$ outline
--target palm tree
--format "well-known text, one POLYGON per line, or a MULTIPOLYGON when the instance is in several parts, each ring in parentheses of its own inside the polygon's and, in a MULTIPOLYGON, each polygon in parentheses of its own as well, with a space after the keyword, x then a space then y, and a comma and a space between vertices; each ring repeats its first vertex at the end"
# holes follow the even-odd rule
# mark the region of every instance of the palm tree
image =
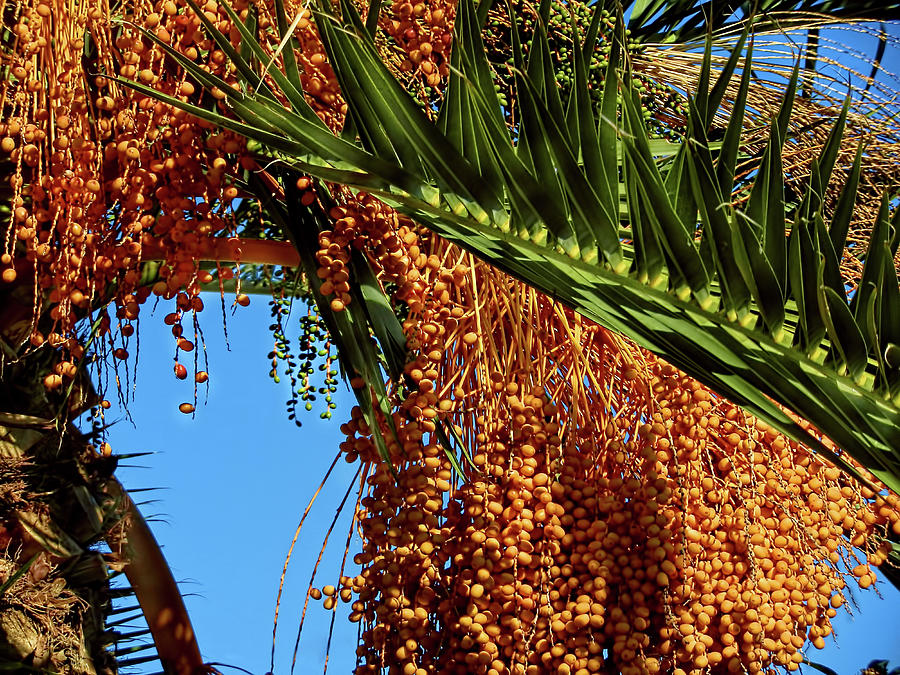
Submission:
MULTIPOLYGON (((873 476, 896 492, 900 487, 895 435, 900 421, 900 295, 895 264, 899 239, 890 211, 892 167, 884 165, 897 131, 889 115, 863 115, 865 104, 837 93, 838 80, 816 72, 822 26, 850 19, 898 17, 897 4, 777 2, 731 11, 690 3, 636 3, 627 22, 598 3, 586 21, 542 3, 529 28, 509 11, 506 38, 484 45, 481 28, 488 21, 503 23, 503 10, 462 0, 457 7, 449 81, 443 93, 414 97, 383 44, 373 39, 374 11, 363 21, 351 3, 317 5, 317 26, 348 107, 348 124, 336 139, 307 104, 296 63, 286 57, 278 70, 250 26, 226 6, 243 44, 241 53, 199 13, 205 28, 236 66, 237 86, 211 75, 150 34, 146 35, 203 87, 221 92, 226 115, 160 95, 141 83, 122 83, 250 138, 269 172, 247 184, 297 248, 308 278, 314 278, 316 233, 329 227, 292 186, 304 174, 366 191, 489 263, 649 349, 792 437, 808 445, 866 483, 873 476), (642 107, 646 72, 693 93, 666 125, 642 107), (791 53, 773 66, 756 57, 766 36, 804 29, 807 45, 791 53), (595 60, 598 32, 605 21, 608 50, 595 60)), ((351 270, 363 291, 348 312, 332 313, 325 298, 312 291, 346 366, 372 386, 355 389, 367 418, 387 409, 377 353, 366 337, 376 335, 390 376, 399 382, 405 359, 400 325, 364 263, 351 270)), ((280 45, 289 44, 288 18, 278 2, 280 45)), ((383 457, 386 443, 375 433, 383 457)))
MULTIPOLYGON (((265 203, 270 219, 295 245, 308 279, 315 276, 316 233, 327 227, 324 213, 303 203, 295 184, 300 173, 365 190, 488 262, 645 346, 866 481, 870 473, 896 491, 900 481, 892 430, 898 425, 898 358, 900 301, 894 264, 898 240, 879 186, 892 167, 870 168, 879 138, 895 133, 888 121, 863 117, 851 100, 841 109, 827 80, 814 76, 820 28, 832 20, 899 15, 897 3, 770 2, 723 12, 711 3, 636 2, 627 21, 600 5, 580 23, 543 2, 528 32, 510 15, 508 42, 484 46, 480 27, 503 11, 463 0, 458 6, 449 84, 441 97, 412 98, 373 32, 377 10, 362 21, 352 3, 342 3, 339 18, 325 2, 317 5, 317 23, 348 104, 351 121, 337 138, 321 123, 304 98, 296 62, 272 58, 259 42, 251 21, 244 22, 226 6, 244 45, 239 52, 195 4, 200 19, 239 73, 238 88, 213 76, 148 32, 148 36, 202 86, 223 92, 228 116, 161 95, 137 81, 124 83, 252 139, 270 171, 249 177, 245 189, 265 203), (645 73, 659 73, 662 57, 670 59, 676 89, 697 92, 669 116, 677 128, 658 139, 649 135, 667 128, 641 109, 645 73), (810 26, 804 70, 777 63, 758 77, 752 42, 767 32, 810 26), (858 192, 881 201, 860 227, 853 208, 858 192), (841 259, 862 267, 848 298, 841 259), (865 255, 844 255, 845 241, 858 241, 862 230, 869 240, 865 255), (608 56, 595 60, 597 34, 607 19, 608 56), (847 147, 861 137, 871 144, 849 161, 847 147), (507 70, 490 58, 490 50, 513 55, 507 70), (566 61, 551 50, 554 39, 568 43, 566 61), (640 44, 661 43, 655 59, 640 44), (713 53, 712 46, 728 45, 731 56, 713 53)), ((351 264, 356 303, 337 313, 316 289, 310 290, 349 370, 371 386, 355 388, 367 415, 387 410, 379 360, 394 380, 401 377, 405 353, 399 320, 364 260, 351 264)), ((281 47, 289 43, 288 18, 277 1, 281 47)), ((185 672, 200 666, 191 646, 185 672)))

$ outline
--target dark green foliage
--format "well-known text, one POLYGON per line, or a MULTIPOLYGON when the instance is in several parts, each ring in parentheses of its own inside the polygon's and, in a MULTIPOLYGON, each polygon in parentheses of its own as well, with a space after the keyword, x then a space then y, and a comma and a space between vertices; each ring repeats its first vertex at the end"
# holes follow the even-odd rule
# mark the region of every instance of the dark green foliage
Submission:
POLYGON ((301 280, 295 279, 293 285, 283 281, 272 285, 273 296, 269 303, 273 322, 270 326, 275 342, 274 348, 268 355, 272 365, 270 375, 277 384, 282 376, 288 377, 291 395, 287 402, 288 418, 298 426, 303 426, 297 405, 302 405, 306 412, 312 411, 318 398, 322 398, 320 418, 329 419, 336 408, 333 395, 337 390, 337 361, 327 329, 310 294, 300 295, 294 290, 301 280), (292 348, 292 337, 296 333, 297 348, 292 348))
POLYGON ((833 20, 865 18, 883 21, 900 19, 900 3, 892 0, 745 0, 727 3, 709 0, 638 0, 627 4, 633 9, 627 26, 633 33, 641 35, 642 39, 653 42, 678 43, 701 39, 708 33, 734 27, 742 18, 755 12, 764 24, 785 26, 788 22, 782 12, 792 12, 794 20, 801 20, 812 14, 824 15, 833 20))
MULTIPOLYGON (((594 111, 599 110, 603 93, 603 85, 610 58, 615 17, 614 12, 603 9, 596 13, 590 4, 581 1, 565 3, 553 0, 548 5, 548 18, 544 24, 551 68, 563 102, 570 98, 576 79, 574 56, 576 50, 583 53, 587 73, 589 97, 594 111), (588 48, 574 37, 573 27, 581 37, 592 29, 596 31, 596 38, 588 48)), ((540 20, 531 4, 519 0, 507 6, 498 2, 489 13, 484 39, 487 57, 493 71, 500 105, 506 110, 508 119, 513 120, 511 103, 515 100, 515 58, 513 54, 511 16, 516 21, 524 56, 528 55, 534 43, 535 33, 540 20)), ((684 98, 673 89, 640 72, 636 72, 634 88, 641 98, 641 115, 652 135, 667 138, 678 138, 688 115, 684 98)), ((641 42, 630 37, 624 41, 629 55, 638 57, 642 50, 641 42)))

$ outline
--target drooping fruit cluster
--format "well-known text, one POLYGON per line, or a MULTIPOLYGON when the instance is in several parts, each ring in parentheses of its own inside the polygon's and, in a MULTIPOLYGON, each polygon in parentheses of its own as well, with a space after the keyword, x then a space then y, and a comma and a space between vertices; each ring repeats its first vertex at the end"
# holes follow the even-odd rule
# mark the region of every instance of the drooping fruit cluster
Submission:
MULTIPOLYGON (((160 49, 127 24, 112 24, 110 15, 94 3, 64 3, 42 0, 17 4, 14 14, 13 35, 3 54, 14 76, 3 83, 1 145, 16 165, 10 180, 14 210, 1 261, 5 282, 35 283, 35 316, 30 338, 36 347, 48 340, 55 347, 63 346, 73 363, 80 359, 83 351, 72 343, 77 321, 89 315, 97 322, 94 345, 105 343, 114 359, 127 359, 141 306, 152 295, 178 299, 172 327, 178 350, 187 351, 188 340, 182 336, 181 319, 202 309, 199 289, 213 277, 198 265, 207 256, 207 239, 234 229, 228 213, 237 191, 229 181, 245 143, 231 132, 212 133, 209 126, 149 97, 136 94, 111 79, 114 75, 152 85, 165 94, 193 100, 199 93, 183 74, 168 65, 160 49), (155 258, 164 262, 153 271, 157 281, 148 280, 143 262, 155 258), (36 322, 49 302, 50 330, 39 330, 36 322), (105 305, 112 302, 112 316, 105 305)), ((226 75, 220 52, 197 32, 199 20, 180 12, 174 2, 159 2, 155 7, 139 5, 127 10, 129 20, 186 51, 202 52, 209 69, 226 75)), ((65 368, 60 377, 46 381, 49 388, 59 388, 67 374, 65 368)))
POLYGON ((426 258, 420 252, 417 235, 410 221, 368 194, 342 190, 335 195, 343 201, 340 205, 334 206, 329 211, 332 227, 319 233, 319 249, 316 253, 317 276, 321 283, 318 290, 325 296, 331 298, 331 308, 339 312, 351 302, 350 279, 351 259, 355 251, 367 254, 369 262, 382 284, 392 285, 394 298, 412 309, 420 308, 421 304, 417 299, 424 291, 425 283, 419 271, 425 266, 426 258))
POLYGON ((435 2, 423 2, 404 0, 395 0, 380 21, 381 25, 404 56, 397 66, 400 72, 409 74, 410 89, 414 92, 417 87, 428 88, 434 90, 449 73, 449 55, 451 46, 453 19, 455 15, 455 3, 443 1, 435 2))
POLYGON ((301 402, 307 412, 311 412, 318 397, 323 397, 324 410, 320 412, 321 419, 330 419, 336 404, 333 400, 333 395, 338 389, 336 358, 327 330, 308 295, 293 298, 290 282, 276 282, 277 295, 273 297, 270 303, 273 322, 270 326, 275 342, 273 350, 268 355, 272 366, 270 375, 277 385, 283 376, 288 378, 290 383, 290 397, 287 402, 288 419, 294 421, 297 426, 302 426, 301 417, 297 407, 301 402), (305 312, 299 319, 300 329, 296 348, 291 348, 292 339, 288 334, 288 321, 295 302, 305 308, 305 312))
MULTIPOLYGON (((206 91, 171 60, 151 37, 182 53, 230 85, 237 82, 224 53, 203 30, 201 18, 183 0, 124 5, 122 22, 93 2, 62 3, 57 0, 29 0, 8 10, 12 29, 2 47, 3 68, 9 73, 0 90, 0 149, 8 157, 11 223, 6 229, 0 266, 4 283, 34 284, 34 319, 29 338, 36 348, 47 342, 61 350, 60 363, 45 379, 46 387, 59 390, 84 358, 83 343, 90 338, 93 350, 106 353, 120 383, 118 363, 134 355, 135 326, 142 306, 151 296, 176 300, 176 308, 165 317, 175 340, 175 375, 184 380, 187 374, 178 356, 193 351, 200 337, 196 314, 204 308, 199 293, 216 280, 221 288, 234 277, 237 306, 249 304, 232 261, 257 262, 244 254, 236 235, 253 228, 254 219, 245 222, 234 178, 254 166, 242 137, 209 124, 120 82, 131 80, 181 101, 204 105, 223 99, 224 92, 215 87, 206 91), (87 316, 96 327, 91 337, 76 327, 87 316), (226 260, 212 269, 200 264, 205 260, 226 260), (38 327, 39 316, 50 316, 50 323, 38 327)), ((345 110, 308 9, 286 3, 288 11, 300 12, 294 35, 304 88, 314 109, 331 128, 340 129, 345 110)), ((254 13, 261 43, 274 54, 278 44, 274 4, 256 7, 240 0, 230 4, 244 22, 254 13)), ((200 5, 205 17, 238 44, 240 37, 224 7, 211 0, 200 5)), ((181 409, 192 413, 194 405, 186 402, 181 409)))
MULTIPOLYGON (((900 530, 896 496, 875 495, 817 457, 674 369, 595 326, 583 323, 550 301, 476 263, 449 289, 428 293, 413 339, 421 342, 419 358, 408 369, 419 390, 409 391, 394 416, 397 438, 384 426, 396 475, 378 457, 359 409, 344 427, 348 462, 360 458, 372 467, 359 518, 364 539, 360 575, 344 579, 342 588, 357 594, 350 619, 363 624, 358 673, 547 673, 766 672, 779 665, 795 671, 807 646, 823 647, 848 581, 867 589, 888 550, 883 535, 900 530), (453 423, 473 457, 458 477, 434 432, 441 423, 453 423)), ((451 248, 438 244, 431 252, 439 260, 454 256, 451 248)))

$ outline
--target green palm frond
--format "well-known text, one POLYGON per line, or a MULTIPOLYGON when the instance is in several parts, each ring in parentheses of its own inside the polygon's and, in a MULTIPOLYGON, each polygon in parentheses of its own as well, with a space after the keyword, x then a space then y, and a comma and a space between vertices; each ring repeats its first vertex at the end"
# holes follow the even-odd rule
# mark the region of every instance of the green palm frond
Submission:
MULTIPOLYGON (((199 84, 224 91, 228 115, 180 102, 133 81, 125 84, 250 138, 272 159, 320 178, 366 190, 455 243, 603 325, 624 334, 794 438, 816 448, 849 471, 856 470, 797 423, 806 420, 895 491, 900 490, 900 457, 895 443, 900 420, 900 292, 893 260, 897 247, 886 194, 868 244, 860 287, 849 300, 839 270, 862 164, 857 160, 833 210, 823 208, 848 110, 834 111, 835 123, 812 168, 812 176, 800 200, 785 193, 782 161, 799 73, 794 67, 743 204, 732 205, 746 96, 751 78, 752 54, 742 40, 714 83, 707 51, 684 137, 663 164, 645 128, 622 29, 612 48, 599 107, 592 105, 585 63, 594 45, 589 40, 573 50, 574 82, 566 101, 559 94, 543 28, 539 27, 526 59, 515 29, 512 34, 516 79, 515 126, 509 125, 495 89, 480 33, 490 4, 458 3, 451 75, 438 121, 431 120, 381 60, 374 42, 352 4, 344 0, 337 17, 326 3, 319 3, 317 22, 359 140, 333 136, 310 110, 289 67, 264 82, 229 44, 242 86, 232 87, 147 34, 199 84), (742 64, 739 94, 727 111, 723 142, 714 145, 708 137, 713 119, 721 118, 724 93, 742 64)), ((769 3, 763 9, 833 10, 837 16, 866 8, 857 3, 769 3)), ((248 29, 241 36, 251 54, 264 52, 248 29)), ((688 3, 664 3, 672 22, 688 3)), ((207 22, 206 28, 224 51, 229 41, 207 22)), ((657 3, 644 2, 637 7, 651 13, 657 3)))

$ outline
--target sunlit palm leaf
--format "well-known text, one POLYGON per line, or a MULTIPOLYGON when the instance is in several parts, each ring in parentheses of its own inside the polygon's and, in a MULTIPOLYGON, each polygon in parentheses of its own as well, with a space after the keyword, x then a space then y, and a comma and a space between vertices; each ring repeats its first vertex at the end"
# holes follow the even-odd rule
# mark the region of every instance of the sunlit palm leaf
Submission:
MULTIPOLYGON (((460 2, 455 30, 454 72, 438 124, 430 121, 385 65, 351 4, 343 2, 340 19, 320 4, 317 22, 363 147, 330 136, 303 110, 291 111, 256 87, 249 64, 237 64, 248 85, 238 92, 169 49, 169 54, 203 85, 226 91, 225 103, 242 125, 221 114, 191 107, 133 82, 129 85, 259 141, 279 160, 324 179, 365 189, 454 242, 602 324, 628 336, 798 440, 831 454, 795 421, 804 418, 893 489, 900 490, 900 462, 895 439, 900 423, 900 383, 895 359, 900 308, 886 205, 873 232, 860 291, 849 305, 834 279, 858 179, 859 162, 840 196, 830 229, 826 229, 821 202, 845 121, 841 114, 817 164, 807 195, 797 210, 783 200, 781 156, 798 72, 791 79, 782 109, 773 120, 768 145, 745 206, 730 204, 742 109, 738 100, 720 152, 713 149, 705 136, 738 59, 733 59, 708 96, 705 81, 695 101, 685 144, 672 161, 688 178, 666 178, 658 165, 629 84, 627 61, 624 70, 608 69, 600 114, 584 104, 588 86, 579 61, 568 116, 555 88, 543 33, 539 30, 527 64, 517 48, 517 129, 507 130, 486 73, 487 61, 479 36, 482 18, 470 0, 460 2), (624 185, 618 184, 619 162, 609 148, 621 143, 624 185), (619 190, 627 195, 627 209, 619 208, 619 190)), ((750 86, 745 64, 741 91, 750 86)), ((839 455, 832 459, 854 472, 839 455)))

